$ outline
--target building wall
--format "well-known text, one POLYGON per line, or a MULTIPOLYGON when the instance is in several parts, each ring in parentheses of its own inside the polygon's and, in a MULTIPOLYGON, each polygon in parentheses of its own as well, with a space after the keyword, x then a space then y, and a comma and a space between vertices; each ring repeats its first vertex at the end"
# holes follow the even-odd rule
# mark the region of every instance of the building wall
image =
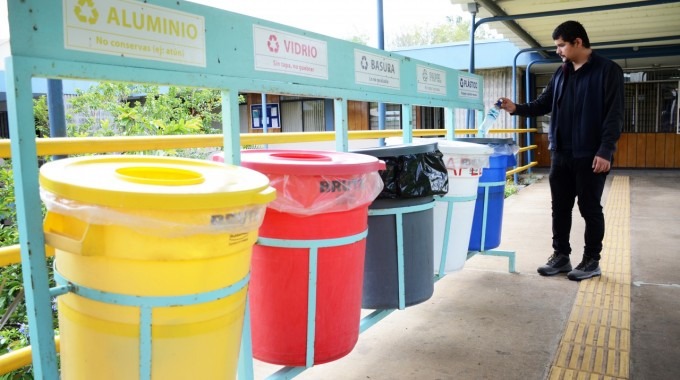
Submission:
MULTIPOLYGON (((680 81, 673 79, 675 69, 666 74, 663 70, 649 70, 644 74, 625 72, 625 98, 624 121, 621 135, 614 157, 613 168, 655 168, 680 169, 680 131, 678 127, 677 95, 680 81)), ((538 146, 535 157, 539 167, 550 167, 547 130, 549 115, 533 119, 531 125, 538 125, 539 132, 535 134, 535 141, 538 146)), ((538 76, 535 81, 536 85, 535 93, 540 93, 550 76, 538 76)))

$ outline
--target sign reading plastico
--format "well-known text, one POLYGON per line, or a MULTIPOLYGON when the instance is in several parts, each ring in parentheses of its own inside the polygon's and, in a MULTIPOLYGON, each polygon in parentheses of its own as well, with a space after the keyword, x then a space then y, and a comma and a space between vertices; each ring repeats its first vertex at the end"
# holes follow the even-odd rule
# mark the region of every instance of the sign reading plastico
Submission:
POLYGON ((395 89, 400 89, 400 60, 394 59, 367 52, 361 50, 355 49, 354 54, 355 83, 395 89))
POLYGON ((205 22, 204 17, 136 1, 122 0, 63 0, 64 34, 64 48, 90 52, 204 67, 206 62, 205 22))
POLYGON ((480 95, 480 87, 478 78, 466 75, 461 73, 458 80, 458 97, 463 98, 478 99, 480 95))
POLYGON ((416 67, 417 83, 417 91, 420 93, 432 94, 446 96, 447 92, 446 86, 447 82, 446 71, 437 69, 418 64, 416 67))
POLYGON ((328 49, 325 41, 291 33, 258 25, 253 25, 254 55, 255 70, 274 72, 323 79, 328 79, 328 49))

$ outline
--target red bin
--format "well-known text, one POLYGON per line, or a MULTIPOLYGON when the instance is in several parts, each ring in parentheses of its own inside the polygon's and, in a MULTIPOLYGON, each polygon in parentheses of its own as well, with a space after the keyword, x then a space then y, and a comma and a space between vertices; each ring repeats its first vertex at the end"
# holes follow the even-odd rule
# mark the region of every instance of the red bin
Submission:
MULTIPOLYGON (((261 238, 307 241, 344 238, 364 233, 367 229, 368 207, 381 191, 383 184, 378 171, 386 167, 383 162, 372 156, 351 153, 316 151, 280 150, 248 150, 241 153, 242 166, 261 172, 270 178, 270 185, 277 189, 277 199, 268 206, 259 234, 261 238)), ((249 295, 250 299, 253 357, 266 362, 289 366, 306 366, 309 275, 309 249, 256 245, 253 250, 249 295)), ((313 364, 320 364, 341 358, 353 349, 358 339, 360 319, 365 249, 365 236, 354 243, 332 247, 318 248, 313 364)))

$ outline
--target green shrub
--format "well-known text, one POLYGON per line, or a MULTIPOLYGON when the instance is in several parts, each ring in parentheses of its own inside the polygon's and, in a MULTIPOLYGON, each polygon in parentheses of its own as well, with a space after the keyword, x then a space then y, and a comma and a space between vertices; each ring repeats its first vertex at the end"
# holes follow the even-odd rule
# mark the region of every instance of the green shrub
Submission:
MULTIPOLYGON (((70 108, 66 116, 68 137, 75 137, 178 135, 220 133, 212 126, 221 121, 221 94, 219 90, 170 87, 163 91, 157 86, 128 83, 112 83, 102 82, 85 91, 78 91, 77 96, 70 99, 70 108)), ((0 315, 4 315, 5 324, 0 327, 0 355, 28 346, 28 322, 26 312, 21 264, 0 267, 0 315)), ((16 217, 13 176, 10 159, 0 163, 0 248, 17 244, 19 240, 16 217)), ((40 136, 49 136, 49 122, 46 98, 42 96, 34 100, 34 110, 36 134, 40 136)), ((204 159, 217 148, 203 148, 201 149, 159 150, 143 152, 147 154, 200 158, 204 159)), ((14 380, 33 379, 31 365, 1 376, 0 380, 14 380)), ((52 280, 52 259, 48 258, 48 268, 51 286, 55 286, 52 280)), ((55 328, 57 326, 56 309, 53 304, 55 328)), ((239 95, 240 102, 246 99, 239 95)))

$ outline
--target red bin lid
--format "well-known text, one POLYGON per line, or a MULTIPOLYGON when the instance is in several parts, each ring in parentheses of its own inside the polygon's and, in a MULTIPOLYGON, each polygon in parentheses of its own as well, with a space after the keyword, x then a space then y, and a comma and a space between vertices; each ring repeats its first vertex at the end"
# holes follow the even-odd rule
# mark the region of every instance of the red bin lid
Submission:
POLYGON ((385 163, 374 156, 352 153, 328 151, 296 150, 243 150, 241 154, 241 166, 249 168, 265 174, 312 175, 353 175, 367 173, 385 169, 385 163))

